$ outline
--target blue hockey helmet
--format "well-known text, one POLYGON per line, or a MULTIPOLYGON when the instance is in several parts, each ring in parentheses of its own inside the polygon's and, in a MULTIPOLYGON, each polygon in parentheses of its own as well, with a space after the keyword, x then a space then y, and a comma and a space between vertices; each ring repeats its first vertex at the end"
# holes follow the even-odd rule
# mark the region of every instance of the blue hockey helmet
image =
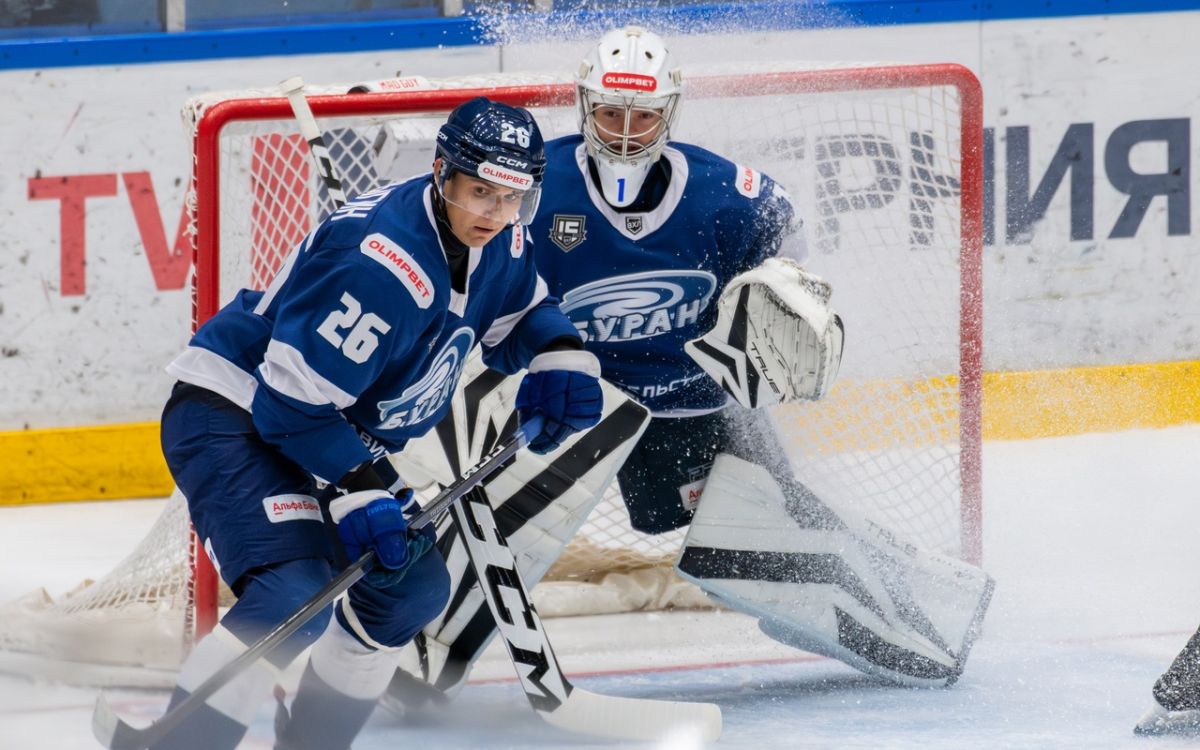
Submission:
POLYGON ((529 223, 536 212, 546 163, 543 137, 531 113, 527 110, 477 97, 456 107, 438 131, 436 153, 443 161, 435 182, 444 199, 473 213, 489 217, 497 216, 509 223, 529 223), (447 194, 446 183, 457 172, 508 189, 491 191, 491 195, 452 196, 447 194))

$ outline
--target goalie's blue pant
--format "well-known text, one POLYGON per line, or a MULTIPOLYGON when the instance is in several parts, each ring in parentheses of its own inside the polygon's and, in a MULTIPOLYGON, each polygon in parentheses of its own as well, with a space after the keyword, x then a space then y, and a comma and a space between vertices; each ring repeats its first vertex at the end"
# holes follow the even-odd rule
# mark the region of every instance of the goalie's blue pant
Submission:
POLYGON ((690 524, 702 489, 718 453, 728 453, 764 465, 778 477, 789 478, 791 470, 767 413, 732 405, 720 411, 695 417, 654 417, 618 473, 619 484, 634 529, 654 535, 690 524))
POLYGON ((642 533, 657 534, 688 525, 691 521, 701 489, 716 456, 730 440, 725 419, 721 412, 701 416, 674 418, 652 418, 643 434, 618 473, 618 482, 634 528, 642 533))

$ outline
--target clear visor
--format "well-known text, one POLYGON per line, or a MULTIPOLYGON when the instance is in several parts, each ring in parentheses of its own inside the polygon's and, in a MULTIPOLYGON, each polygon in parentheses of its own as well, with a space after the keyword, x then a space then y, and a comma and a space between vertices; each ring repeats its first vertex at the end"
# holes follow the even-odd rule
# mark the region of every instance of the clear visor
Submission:
POLYGON ((679 95, 653 98, 602 94, 585 89, 581 91, 582 115, 582 130, 594 153, 605 155, 626 163, 635 163, 644 159, 654 160, 666 145, 679 95))
MULTIPOLYGON (((494 224, 501 226, 530 223, 536 213, 540 199, 541 187, 532 185, 532 179, 528 180, 530 187, 522 189, 509 184, 500 184, 486 177, 471 175, 452 169, 446 168, 439 171, 436 183, 440 194, 446 202, 483 220, 485 224, 494 224)), ((480 167, 485 171, 490 167, 486 164, 480 167)))

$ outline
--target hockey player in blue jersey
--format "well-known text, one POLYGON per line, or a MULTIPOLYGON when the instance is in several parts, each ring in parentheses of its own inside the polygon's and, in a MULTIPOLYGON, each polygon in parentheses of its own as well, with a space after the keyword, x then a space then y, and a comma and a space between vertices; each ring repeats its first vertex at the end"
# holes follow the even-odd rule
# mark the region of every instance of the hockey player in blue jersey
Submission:
MULTIPOLYGON (((896 683, 929 686, 947 685, 957 679, 990 595, 991 581, 981 570, 952 559, 915 563, 894 554, 902 545, 848 509, 834 510, 798 481, 764 406, 823 397, 836 376, 842 352, 843 325, 830 306, 831 285, 804 270, 800 224, 788 194, 767 175, 696 146, 671 140, 684 85, 662 38, 637 26, 604 34, 582 63, 576 76, 580 132, 547 143, 546 197, 530 227, 539 271, 601 365, 604 378, 651 411, 651 422, 615 475, 634 528, 654 534, 691 525, 676 569, 718 602, 756 617, 764 633, 786 644, 829 655, 896 683)), ((491 632, 461 607, 429 625, 409 650, 421 650, 389 691, 400 704, 429 698, 428 684, 450 694, 461 685, 491 632)), ((566 543, 565 525, 534 516, 527 521, 566 543)), ((548 520, 570 514, 580 527, 590 505, 547 512, 548 520)), ((544 572, 551 560, 543 560, 531 570, 544 572)))
POLYGON ((280 750, 335 750, 348 748, 388 683, 400 648, 446 604, 449 576, 428 528, 410 534, 407 522, 417 508, 410 490, 384 457, 430 429, 443 415, 469 353, 479 345, 489 366, 509 374, 527 367, 519 398, 522 423, 537 415, 545 424, 529 448, 543 453, 599 419, 601 405, 598 365, 536 272, 523 227, 537 207, 544 171, 543 138, 528 111, 478 98, 456 107, 438 133, 433 172, 352 198, 306 237, 265 291, 243 290, 198 331, 184 352, 167 368, 179 381, 163 413, 162 442, 169 468, 187 500, 196 532, 223 579, 239 597, 212 634, 200 642, 183 666, 172 701, 177 702, 282 620, 331 579, 339 564, 374 549, 380 563, 333 608, 310 621, 286 643, 214 696, 157 748, 235 748, 273 684, 275 672, 311 644, 311 657, 289 712, 280 705, 276 747, 280 750))

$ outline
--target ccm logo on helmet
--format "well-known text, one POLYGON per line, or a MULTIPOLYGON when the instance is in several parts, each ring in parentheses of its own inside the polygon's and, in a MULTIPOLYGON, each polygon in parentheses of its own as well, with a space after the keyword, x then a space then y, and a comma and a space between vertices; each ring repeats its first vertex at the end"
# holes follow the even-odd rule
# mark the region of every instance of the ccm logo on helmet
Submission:
POLYGON ((506 156, 501 154, 494 156, 496 163, 508 166, 518 170, 527 170, 530 164, 526 161, 512 157, 506 156))
POLYGON ((657 79, 652 76, 632 73, 624 73, 608 72, 603 75, 601 82, 605 88, 626 89, 640 91, 654 91, 657 87, 657 79))
POLYGON ((481 177, 491 182, 524 190, 532 186, 533 182, 532 176, 512 170, 500 165, 487 162, 483 162, 478 165, 477 174, 481 177))

